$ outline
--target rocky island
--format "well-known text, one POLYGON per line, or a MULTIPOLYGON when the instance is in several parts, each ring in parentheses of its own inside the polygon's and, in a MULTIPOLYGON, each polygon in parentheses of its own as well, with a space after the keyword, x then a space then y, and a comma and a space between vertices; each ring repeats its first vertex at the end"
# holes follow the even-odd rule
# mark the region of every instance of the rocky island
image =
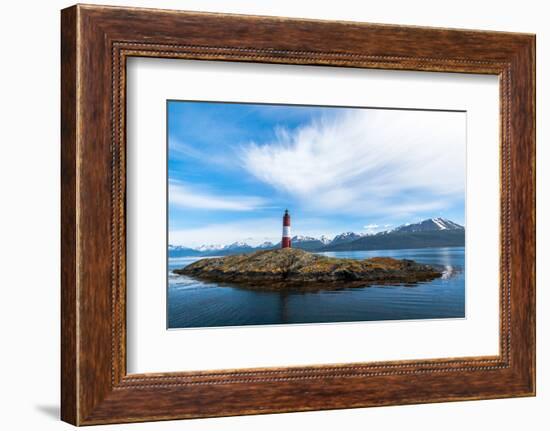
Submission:
POLYGON ((174 273, 207 281, 222 282, 257 288, 278 289, 297 287, 304 289, 325 289, 363 286, 371 284, 385 284, 412 283, 431 280, 441 276, 443 272, 432 266, 418 263, 411 260, 402 260, 386 257, 376 257, 360 260, 328 257, 292 248, 284 248, 272 250, 258 251, 253 253, 201 259, 181 269, 175 269, 174 273))

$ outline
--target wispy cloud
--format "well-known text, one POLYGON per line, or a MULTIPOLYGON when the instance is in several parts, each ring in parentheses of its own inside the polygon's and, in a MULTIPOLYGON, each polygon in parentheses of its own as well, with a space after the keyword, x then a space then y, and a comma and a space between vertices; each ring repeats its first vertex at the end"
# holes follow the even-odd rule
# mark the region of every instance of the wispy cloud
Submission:
POLYGON ((280 240, 281 234, 279 227, 281 223, 281 219, 269 218, 222 223, 214 223, 195 228, 191 228, 172 230, 169 233, 169 241, 171 244, 184 245, 190 247, 195 247, 206 244, 220 244, 224 245, 239 241, 245 241, 251 245, 257 245, 266 241, 276 242, 280 240))
POLYGON ((241 159, 244 169, 258 179, 279 191, 297 198, 305 207, 317 210, 378 213, 411 214, 442 209, 463 198, 465 169, 465 113, 386 110, 348 110, 341 114, 322 118, 291 131, 280 129, 274 142, 252 143, 242 147, 241 159))
POLYGON ((238 169, 239 165, 236 161, 235 155, 233 153, 233 148, 228 145, 224 146, 216 151, 203 151, 194 146, 188 144, 174 136, 169 136, 169 156, 171 161, 182 160, 187 161, 190 159, 202 162, 206 161, 210 164, 228 169, 238 169))
POLYGON ((379 228, 379 225, 377 224, 369 224, 364 226, 364 229, 373 230, 379 228))
MULTIPOLYGON (((281 241, 282 231, 282 217, 264 217, 228 222, 211 223, 197 227, 176 229, 169 230, 169 243, 176 245, 183 245, 189 247, 195 247, 207 244, 217 244, 226 245, 238 241, 244 241, 251 245, 258 245, 267 241, 275 243, 281 241)), ((325 220, 310 218, 298 220, 293 226, 294 232, 301 235, 316 237, 323 235, 331 237, 343 232, 337 228, 335 229, 325 220)))
POLYGON ((252 196, 226 195, 219 195, 196 187, 192 187, 183 183, 173 181, 169 183, 169 200, 170 204, 183 208, 203 209, 210 210, 241 211, 251 211, 260 208, 264 203, 264 199, 252 196))

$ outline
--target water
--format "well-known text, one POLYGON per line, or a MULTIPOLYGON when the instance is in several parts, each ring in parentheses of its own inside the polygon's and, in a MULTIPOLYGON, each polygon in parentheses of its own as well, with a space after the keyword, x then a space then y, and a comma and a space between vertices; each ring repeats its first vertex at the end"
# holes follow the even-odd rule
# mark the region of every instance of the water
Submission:
POLYGON ((465 314, 464 247, 398 250, 333 252, 323 253, 328 256, 359 259, 377 256, 386 256, 411 259, 421 263, 443 265, 446 269, 443 277, 427 282, 405 285, 375 285, 337 290, 314 292, 289 291, 281 292, 266 292, 242 289, 234 286, 198 281, 185 276, 178 276, 170 271, 176 268, 181 268, 199 259, 195 257, 169 258, 168 315, 168 328, 181 328, 304 323, 369 321, 445 318, 462 318, 465 314))

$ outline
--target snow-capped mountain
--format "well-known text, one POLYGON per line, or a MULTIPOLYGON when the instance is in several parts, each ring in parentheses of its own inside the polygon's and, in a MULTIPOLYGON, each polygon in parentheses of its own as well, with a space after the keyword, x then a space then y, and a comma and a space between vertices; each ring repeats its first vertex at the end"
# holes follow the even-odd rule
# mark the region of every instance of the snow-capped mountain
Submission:
POLYGON ((351 241, 346 241, 338 243, 334 241, 320 251, 338 251, 371 250, 404 249, 435 247, 455 247, 464 246, 465 242, 465 231, 463 226, 449 220, 441 218, 431 218, 412 224, 405 224, 391 230, 369 235, 363 235, 351 241))
POLYGON ((206 245, 202 245, 195 248, 195 250, 203 252, 207 252, 219 250, 223 249, 225 246, 218 244, 210 244, 206 245))
POLYGON ((329 237, 325 235, 321 235, 322 236, 318 239, 325 245, 331 243, 332 239, 329 237))
POLYGON ((249 245, 245 242, 241 241, 237 241, 233 243, 228 245, 227 245, 220 250, 225 251, 229 251, 233 252, 237 251, 240 252, 245 253, 254 249, 255 248, 250 245, 249 245))
POLYGON ((297 236, 292 237, 291 242, 293 248, 299 248, 304 250, 311 251, 317 250, 326 244, 321 240, 313 237, 300 235, 295 235, 297 236))
POLYGON ((256 248, 261 249, 270 249, 275 247, 275 244, 269 241, 265 241, 256 247, 256 248))
POLYGON ((175 245, 169 244, 168 247, 168 252, 169 256, 173 257, 194 256, 200 255, 201 252, 197 250, 187 247, 179 245, 175 245))
POLYGON ((464 230, 464 227, 447 219, 443 218, 430 218, 417 223, 412 224, 408 224, 402 225, 390 231, 391 232, 417 232, 430 231, 453 230, 464 230))
POLYGON ((350 242, 356 240, 362 237, 364 235, 351 232, 345 232, 334 237, 334 239, 329 243, 335 245, 350 242))
POLYGON ((250 245, 242 241, 238 241, 227 245, 202 245, 193 249, 195 251, 201 256, 215 256, 231 254, 246 253, 256 250, 257 248, 250 245))
POLYGON ((252 249, 254 248, 245 242, 239 241, 231 244, 227 245, 222 248, 222 250, 226 250, 245 249, 252 249))
MULTIPOLYGON (((465 233, 464 227, 450 220, 438 217, 427 219, 416 223, 400 225, 394 229, 372 234, 349 232, 342 233, 331 239, 324 235, 318 238, 309 236, 299 235, 292 237, 292 247, 314 252, 393 249, 433 247, 463 246, 465 233)), ((266 250, 280 247, 280 243, 275 244, 268 241, 256 246, 252 246, 245 242, 240 241, 227 245, 202 245, 193 249, 182 246, 168 245, 169 256, 211 256, 253 252, 259 250, 266 250)))
POLYGON ((307 236, 301 235, 296 235, 292 237, 292 241, 294 242, 307 241, 311 241, 318 240, 314 237, 307 236))

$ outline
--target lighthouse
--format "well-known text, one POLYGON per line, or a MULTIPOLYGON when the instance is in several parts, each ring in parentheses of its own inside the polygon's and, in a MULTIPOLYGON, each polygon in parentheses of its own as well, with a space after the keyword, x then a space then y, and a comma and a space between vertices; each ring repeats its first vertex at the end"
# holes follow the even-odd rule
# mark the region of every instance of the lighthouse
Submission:
POLYGON ((281 245, 282 243, 282 248, 291 248, 291 244, 290 223, 290 216, 287 209, 285 212, 283 218, 283 227, 282 240, 281 245))

